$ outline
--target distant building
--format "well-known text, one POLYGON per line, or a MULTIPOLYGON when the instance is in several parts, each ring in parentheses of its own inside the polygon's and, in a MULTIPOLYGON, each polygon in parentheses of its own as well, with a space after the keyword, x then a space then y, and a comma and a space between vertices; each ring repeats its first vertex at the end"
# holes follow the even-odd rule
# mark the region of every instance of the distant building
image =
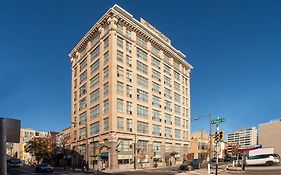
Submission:
POLYGON ((227 142, 232 143, 238 143, 241 148, 245 147, 254 146, 252 145, 257 145, 257 129, 255 127, 251 127, 251 128, 242 129, 238 129, 237 131, 233 133, 229 133, 227 137, 227 142))
POLYGON ((279 120, 273 120, 267 123, 263 123, 259 125, 259 144, 263 145, 261 146, 264 147, 272 147, 274 148, 274 152, 280 155, 281 155, 281 139, 280 141, 281 133, 281 119, 277 119, 279 120))
POLYGON ((206 160, 208 156, 209 142, 210 142, 209 137, 209 135, 203 131, 199 132, 195 132, 191 135, 190 146, 188 150, 189 158, 187 159, 195 159, 206 160))
POLYGON ((63 129, 63 131, 58 133, 56 137, 57 141, 57 147, 69 149, 71 144, 71 134, 70 136, 71 127, 70 127, 63 129))

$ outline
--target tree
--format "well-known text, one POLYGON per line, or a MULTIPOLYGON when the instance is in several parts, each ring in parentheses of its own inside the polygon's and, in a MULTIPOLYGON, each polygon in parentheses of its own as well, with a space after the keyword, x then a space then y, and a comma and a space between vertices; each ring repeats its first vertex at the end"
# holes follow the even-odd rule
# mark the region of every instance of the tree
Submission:
POLYGON ((50 158, 49 156, 48 149, 48 145, 47 138, 45 137, 35 137, 28 141, 25 147, 25 151, 31 153, 31 155, 35 156, 37 162, 43 160, 43 161, 50 158))

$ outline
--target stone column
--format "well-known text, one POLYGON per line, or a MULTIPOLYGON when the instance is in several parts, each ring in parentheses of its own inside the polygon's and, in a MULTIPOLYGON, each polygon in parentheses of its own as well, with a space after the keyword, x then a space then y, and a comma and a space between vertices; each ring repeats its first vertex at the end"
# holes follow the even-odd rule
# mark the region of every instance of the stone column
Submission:
POLYGON ((118 169, 119 165, 118 167, 118 152, 116 151, 117 145, 117 139, 111 139, 113 140, 109 140, 109 144, 110 148, 109 152, 110 154, 108 155, 110 155, 109 159, 110 165, 109 164, 111 170, 112 169, 118 169))

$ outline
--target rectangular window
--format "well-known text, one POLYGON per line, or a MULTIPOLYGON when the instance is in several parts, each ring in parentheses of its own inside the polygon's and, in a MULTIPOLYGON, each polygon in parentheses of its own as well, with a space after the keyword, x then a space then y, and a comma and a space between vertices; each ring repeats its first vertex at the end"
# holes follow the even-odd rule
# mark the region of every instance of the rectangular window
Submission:
POLYGON ((181 112, 181 106, 180 106, 176 104, 175 103, 174 108, 175 113, 180 114, 181 112))
POLYGON ((122 52, 118 50, 117 53, 117 58, 118 62, 124 63, 123 62, 123 52, 122 52))
POLYGON ((126 42, 126 51, 129 53, 133 52, 132 51, 132 44, 130 42, 126 42))
POLYGON ((109 92, 109 84, 107 81, 105 84, 104 82, 103 89, 103 93, 105 97, 109 92))
POLYGON ((86 86, 87 88, 87 84, 84 84, 84 85, 80 87, 80 97, 86 94, 87 90, 86 86))
POLYGON ((90 125, 90 135, 95 135, 99 133, 99 122, 97 122, 90 125))
POLYGON ((141 71, 142 73, 147 74, 148 73, 148 69, 147 65, 139 61, 137 61, 137 70, 141 71))
POLYGON ((148 152, 148 141, 140 140, 138 140, 137 145, 138 149, 139 149, 146 152, 147 150, 148 152))
POLYGON ((137 83, 140 87, 141 86, 145 88, 148 88, 148 79, 140 75, 137 75, 137 83))
POLYGON ((157 92, 157 93, 161 94, 161 85, 154 82, 152 82, 152 90, 153 92, 157 92))
POLYGON ((91 54, 91 61, 95 60, 99 55, 100 53, 100 47, 98 46, 91 52, 90 56, 91 54))
POLYGON ((165 53, 164 56, 163 60, 167 63, 171 62, 170 61, 170 59, 165 53))
POLYGON ((108 117, 104 119, 103 120, 104 131, 108 131, 109 129, 109 118, 108 117))
POLYGON ((87 105, 86 101, 86 98, 84 98, 80 100, 80 110, 84 109, 84 107, 85 109, 87 105))
POLYGON ((174 61, 174 68, 178 70, 179 70, 180 64, 178 62, 174 61))
POLYGON ((118 94, 123 95, 123 83, 118 81, 117 84, 117 90, 118 94))
POLYGON ((175 91, 179 93, 180 93, 180 84, 176 82, 174 82, 174 91, 175 91))
POLYGON ((152 58, 152 63, 151 61, 152 66, 154 66, 156 68, 160 69, 161 61, 153 57, 152 58))
POLYGON ((137 90, 137 99, 144 102, 148 102, 148 93, 142 90, 138 89, 137 90))
POLYGON ((181 95, 175 92, 174 93, 174 99, 175 101, 180 103, 180 98, 181 100, 180 96, 181 95))
POLYGON ((175 117, 175 125, 179 127, 180 127, 181 123, 181 119, 179 117, 175 117))
POLYGON ((123 78, 124 76, 124 72, 123 67, 122 67, 118 65, 117 68, 117 77, 123 78))
POLYGON ((81 74, 80 75, 80 84, 81 84, 86 81, 87 77, 87 70, 86 70, 81 74))
POLYGON ((156 80, 161 81, 161 73, 153 69, 152 70, 152 78, 156 80))
POLYGON ((137 57, 145 61, 147 61, 147 53, 144 51, 138 48, 137 49, 137 57))
POLYGON ((94 88, 94 87, 98 86, 99 82, 99 74, 97 74, 97 75, 93 77, 90 81, 90 88, 94 88))
POLYGON ((180 81, 180 74, 176 71, 174 71, 174 77, 175 79, 180 81))
POLYGON ((131 31, 127 29, 126 31, 126 35, 130 40, 131 38, 131 31))
POLYGON ((109 67, 108 66, 104 68, 103 71, 103 75, 104 77, 102 78, 107 79, 109 75, 109 67))
POLYGON ((94 36, 91 40, 91 45, 94 46, 98 43, 99 43, 100 37, 100 35, 98 34, 94 36))
POLYGON ((86 112, 82 112, 84 113, 80 114, 80 120, 79 124, 82 125, 86 124, 87 120, 87 117, 86 112))
POLYGON ((142 37, 141 36, 137 35, 136 43, 141 46, 145 48, 147 48, 147 44, 146 40, 142 37))
POLYGON ((96 118, 99 116, 100 112, 99 104, 95 106, 90 109, 90 116, 91 120, 95 119, 96 118))
POLYGON ((117 31, 118 33, 123 34, 123 26, 122 26, 119 24, 117 24, 117 31))
POLYGON ((152 49, 151 52, 157 56, 159 56, 159 54, 160 50, 157 48, 153 46, 152 45, 152 49))
POLYGON ((117 117, 117 127, 118 131, 123 131, 124 129, 124 118, 122 117, 117 117))
POLYGON ((153 124, 153 128, 152 135, 159 136, 161 136, 161 125, 157 125, 153 124))
POLYGON ((84 127, 85 128, 81 128, 79 131, 79 139, 84 139, 86 136, 86 128, 84 127))
POLYGON ((118 143, 121 143, 119 144, 118 145, 118 151, 125 152, 132 152, 133 145, 132 140, 128 139, 118 139, 118 143))
POLYGON ((100 59, 97 60, 90 66, 91 74, 95 73, 99 68, 100 65, 99 60, 100 59))
POLYGON ((148 107, 144 106, 138 104, 137 107, 137 115, 140 117, 144 118, 148 118, 148 107))
POLYGON ((126 80, 130 82, 132 82, 132 71, 131 71, 127 69, 126 72, 126 80))
POLYGON ((100 97, 99 93, 99 89, 97 89, 91 93, 90 96, 90 103, 92 104, 98 101, 99 99, 99 95, 100 97))
POLYGON ((103 43, 104 41, 104 50, 108 48, 109 44, 109 37, 105 38, 107 39, 104 39, 103 43))
POLYGON ((156 121, 160 121, 161 123, 161 111, 160 111, 153 109, 152 113, 153 111, 153 114, 152 119, 156 121))
POLYGON ((128 55, 126 55, 126 62, 127 66, 132 67, 132 57, 128 55))
POLYGON ((165 113, 165 123, 168 124, 172 124, 172 116, 169 114, 165 113))
POLYGON ((181 131, 179 129, 175 129, 175 138, 177 139, 181 139, 181 131))
POLYGON ((126 106, 127 110, 126 108, 127 114, 131 115, 133 110, 133 106, 132 102, 127 101, 127 106, 126 104, 127 108, 126 106))
POLYGON ((117 106, 118 112, 123 112, 123 100, 121 99, 117 99, 117 106))
POLYGON ((157 107, 161 108, 161 98, 154 95, 152 97, 152 105, 157 107))
POLYGON ((82 71, 85 67, 86 69, 87 63, 87 58, 84 59, 84 60, 80 62, 80 71, 82 71))
POLYGON ((107 51, 104 55, 104 64, 107 64, 109 60, 109 51, 107 51))
POLYGON ((128 85, 126 85, 126 96, 131 98, 132 96, 132 86, 128 85))
POLYGON ((171 75, 171 68, 165 64, 164 65, 164 72, 169 75, 171 75))
POLYGON ((132 132, 132 119, 127 119, 127 132, 132 132))
POLYGON ((137 132, 140 133, 144 134, 148 134, 148 123, 140 121, 137 121, 137 132))
POLYGON ((107 99, 108 100, 104 100, 103 103, 103 110, 105 113, 109 112, 109 100, 107 99))
POLYGON ((171 87, 171 79, 169 77, 165 76, 164 77, 164 84, 170 87, 171 87))
POLYGON ((117 36, 117 46, 123 48, 123 38, 122 38, 119 36, 117 36))
POLYGON ((169 98, 172 99, 171 92, 169 89, 165 88, 164 91, 164 96, 169 98))
POLYGON ((170 137, 168 138, 172 137, 172 129, 167 127, 165 127, 165 137, 170 137))
POLYGON ((165 101, 164 106, 165 104, 164 109, 172 111, 172 109, 171 102, 166 100, 165 101))

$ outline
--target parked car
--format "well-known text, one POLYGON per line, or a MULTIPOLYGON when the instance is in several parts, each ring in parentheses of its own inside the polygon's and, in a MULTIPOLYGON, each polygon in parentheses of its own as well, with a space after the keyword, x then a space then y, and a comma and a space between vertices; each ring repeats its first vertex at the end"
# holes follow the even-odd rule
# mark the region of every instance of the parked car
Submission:
POLYGON ((182 170, 187 170, 190 165, 192 169, 199 169, 200 167, 201 162, 197 159, 193 159, 192 161, 188 161, 183 163, 183 164, 180 165, 179 169, 182 170))
POLYGON ((44 163, 36 165, 35 170, 35 172, 53 172, 53 170, 54 172, 53 167, 46 163, 44 163))
POLYGON ((246 164, 249 165, 263 165, 270 166, 274 164, 280 163, 279 156, 278 158, 277 154, 265 154, 261 155, 249 156, 246 161, 246 164))
POLYGON ((22 165, 22 163, 20 159, 9 159, 11 160, 7 160, 7 163, 8 167, 21 167, 22 165))
MULTIPOLYGON (((224 159, 222 158, 218 158, 218 162, 224 162, 224 159)), ((211 162, 216 162, 216 157, 215 157, 211 159, 211 162)))

